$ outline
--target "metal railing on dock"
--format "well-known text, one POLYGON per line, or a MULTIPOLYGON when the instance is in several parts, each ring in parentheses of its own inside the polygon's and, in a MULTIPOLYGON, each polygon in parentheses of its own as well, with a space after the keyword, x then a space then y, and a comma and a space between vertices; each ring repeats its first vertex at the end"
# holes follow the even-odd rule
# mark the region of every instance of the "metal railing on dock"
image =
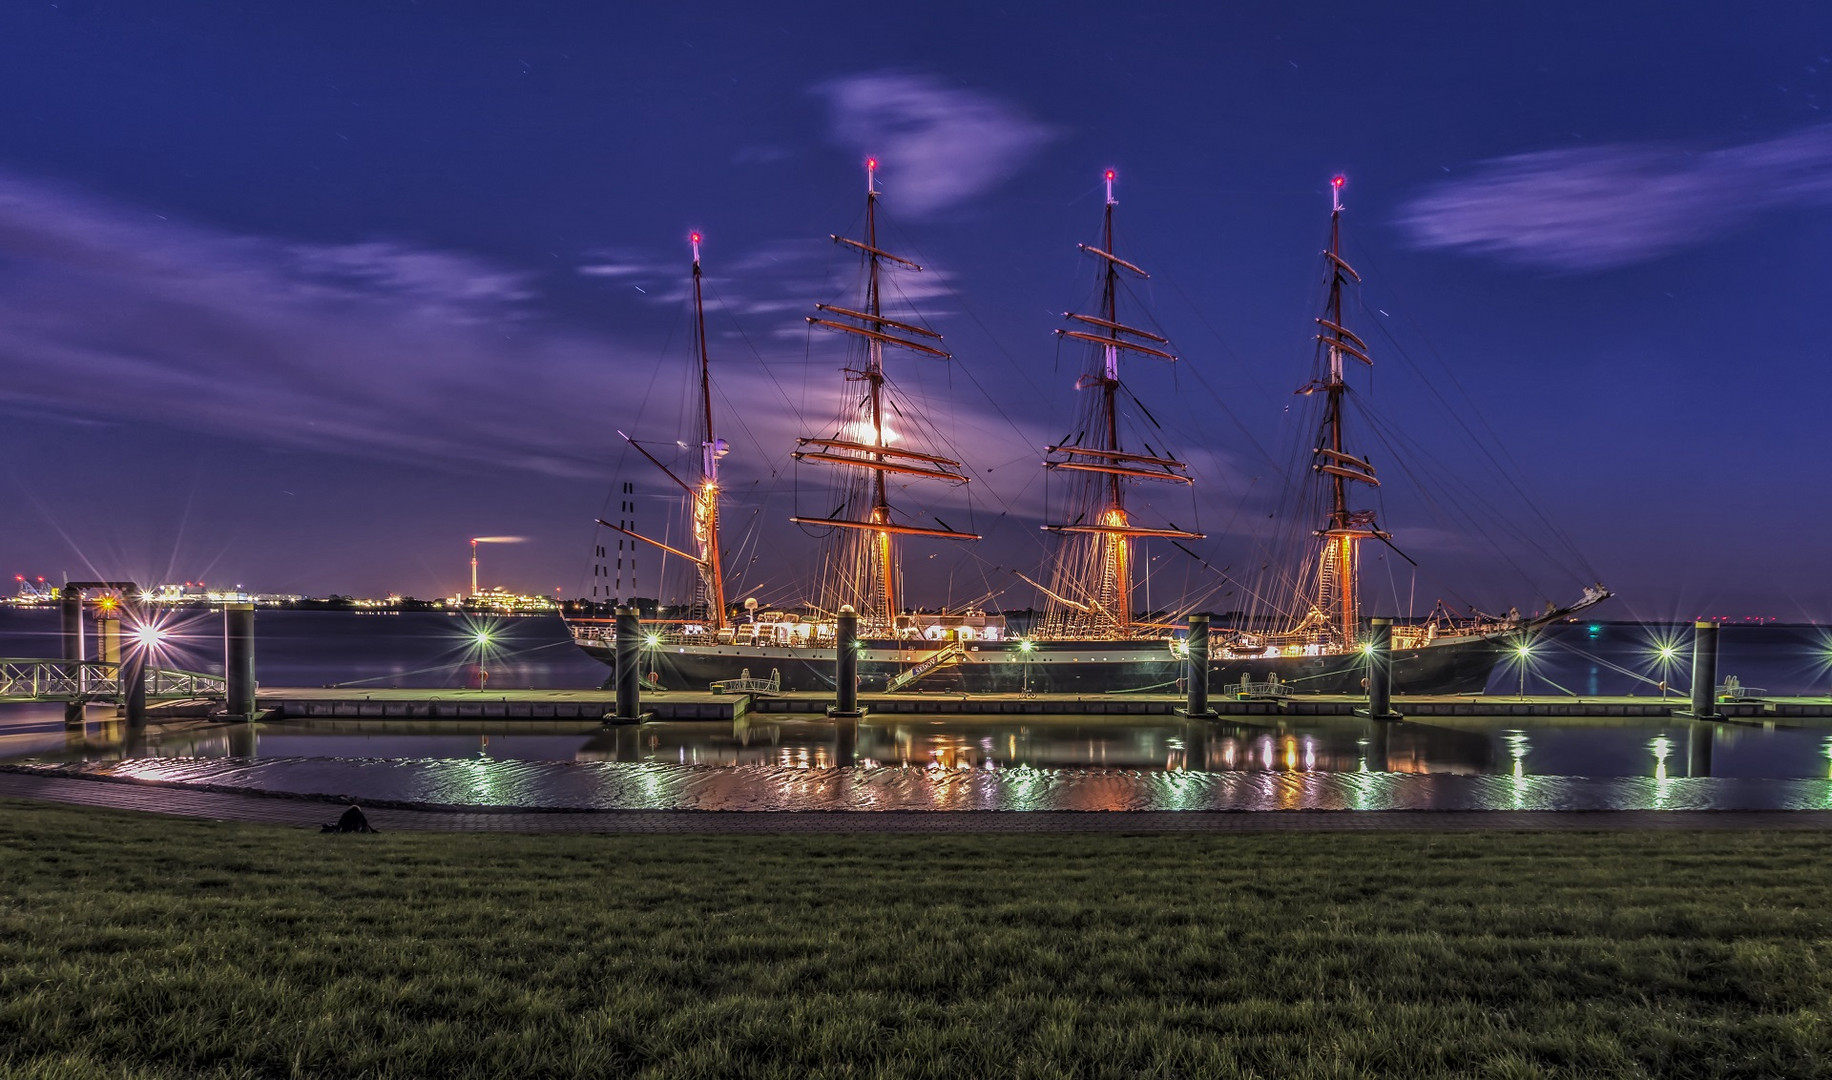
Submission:
MULTIPOLYGON (((0 658, 0 698, 58 701, 116 698, 123 693, 123 665, 117 662, 27 658, 0 658)), ((173 669, 146 667, 146 693, 149 698, 220 699, 225 695, 225 676, 173 669)))

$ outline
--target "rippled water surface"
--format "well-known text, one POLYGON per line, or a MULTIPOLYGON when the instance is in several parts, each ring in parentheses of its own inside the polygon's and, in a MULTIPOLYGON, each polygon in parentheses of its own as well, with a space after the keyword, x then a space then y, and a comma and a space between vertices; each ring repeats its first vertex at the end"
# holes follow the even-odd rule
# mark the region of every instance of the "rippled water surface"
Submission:
MULTIPOLYGON (((1669 808, 1832 808, 1832 721, 1806 720, 1765 727, 1650 719, 1439 718, 1421 722, 1377 723, 1344 718, 1197 725, 1168 718, 869 718, 849 737, 824 719, 770 717, 735 723, 659 723, 609 730, 594 723, 360 721, 165 727, 132 737, 100 707, 81 733, 64 731, 58 706, 0 705, 0 763, 12 768, 86 771, 127 778, 384 801, 470 806, 811 810, 1669 808)), ((266 685, 461 686, 487 666, 494 686, 589 687, 605 672, 571 645, 557 618, 491 622, 488 649, 480 649, 473 620, 446 616, 263 611, 256 622, 259 671, 266 685)), ((1684 683, 1685 629, 1599 624, 1560 625, 1540 639, 1528 670, 1498 665, 1491 693, 1650 694, 1661 677, 1684 683)), ((1779 694, 1823 694, 1832 679, 1832 639, 1815 627, 1732 627, 1723 632, 1720 671, 1779 694)), ((172 635, 175 666, 220 671, 221 616, 190 612, 172 635)), ((0 612, 0 655, 47 655, 57 651, 55 612, 0 612)))
POLYGON ((731 723, 680 722, 609 728, 590 723, 374 721, 318 721, 255 725, 192 724, 130 736, 117 721, 91 722, 81 734, 65 731, 48 710, 33 721, 0 725, 0 758, 10 766, 219 787, 446 806, 575 809, 814 810, 1039 810, 1520 809, 1524 810, 1832 808, 1832 724, 1809 721, 1798 726, 1710 725, 1671 720, 1446 718, 1431 723, 1322 718, 1261 724, 1188 722, 1171 718, 869 719, 850 733, 823 719, 791 718, 731 723))

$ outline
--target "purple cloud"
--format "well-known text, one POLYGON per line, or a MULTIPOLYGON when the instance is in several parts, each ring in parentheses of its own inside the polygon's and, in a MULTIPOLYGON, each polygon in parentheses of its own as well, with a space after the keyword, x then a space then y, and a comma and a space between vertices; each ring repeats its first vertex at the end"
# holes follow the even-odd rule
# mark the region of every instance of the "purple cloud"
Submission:
POLYGON ((1709 151, 1632 144, 1530 153, 1484 162, 1470 178, 1444 182, 1408 204, 1400 219, 1418 246, 1468 251, 1516 263, 1559 270, 1598 270, 1642 262, 1731 232, 1764 213, 1783 207, 1832 201, 1832 126, 1818 126, 1774 139, 1709 151))
MULTIPOLYGON (((127 409, 138 420, 368 458, 465 468, 477 463, 600 480, 618 451, 614 428, 664 443, 676 437, 673 414, 644 416, 631 387, 648 384, 659 360, 652 347, 556 322, 541 311, 535 277, 473 256, 388 242, 316 244, 226 232, 0 173, 0 402, 80 419, 127 409)), ((806 326, 813 300, 832 294, 830 243, 810 239, 728 254, 732 274, 707 279, 720 300, 712 317, 720 410, 731 421, 735 471, 765 476, 784 463, 805 423, 819 427, 840 402, 845 341, 806 326), (835 370, 802 397, 803 368, 810 363, 835 370), (788 324, 794 337, 780 346, 770 330, 788 324), (771 374, 750 350, 796 375, 771 374), (728 314, 744 323, 744 335, 733 332, 728 314)), ((671 304, 685 296, 687 260, 606 251, 578 269, 614 288, 630 280, 625 269, 652 274, 671 304)), ((963 402, 946 413, 965 443, 994 426, 988 409, 963 402)), ((886 302, 932 297, 941 276, 924 272, 886 302)), ((975 446, 974 460, 1002 460, 1008 445, 975 446)), ((918 363, 898 368, 915 383, 939 377, 918 363)), ((681 386, 690 369, 681 355, 681 386)))
POLYGON ((571 475, 591 474, 596 454, 561 433, 593 429, 591 407, 612 398, 619 344, 537 324, 527 303, 534 295, 528 276, 471 256, 382 242, 322 245, 236 235, 0 174, 0 399, 65 413, 128 403, 141 419, 374 457, 456 464, 487 462, 571 475))
POLYGON ((832 139, 882 159, 883 187, 901 211, 913 217, 932 215, 973 198, 1014 174, 1027 158, 1055 136, 1052 129, 1031 119, 1019 107, 988 95, 951 87, 932 76, 884 72, 841 77, 814 87, 829 102, 832 139))

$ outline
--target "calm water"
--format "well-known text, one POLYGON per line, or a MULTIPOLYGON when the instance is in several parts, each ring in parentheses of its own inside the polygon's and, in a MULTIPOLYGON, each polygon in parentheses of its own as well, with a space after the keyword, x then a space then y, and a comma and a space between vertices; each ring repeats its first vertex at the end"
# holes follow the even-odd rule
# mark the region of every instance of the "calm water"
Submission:
MULTIPOLYGON (((609 730, 595 724, 387 721, 171 726, 132 736, 100 706, 82 733, 65 733, 57 706, 0 706, 0 760, 10 766, 394 802, 461 806, 809 810, 958 809, 1381 809, 1832 808, 1832 721, 1802 721, 1785 726, 1701 725, 1671 720, 1450 718, 1382 724, 1337 717, 1268 724, 1192 724, 1169 718, 869 719, 858 727, 849 764, 837 729, 824 719, 770 717, 732 723, 661 723, 609 730)), ((259 672, 269 684, 461 687, 477 662, 476 623, 449 616, 263 612, 257 617, 259 672)), ((1635 627, 1565 626, 1539 644, 1528 674, 1528 693, 1653 693, 1660 663, 1647 633, 1635 627)), ((557 618, 493 621, 484 663, 494 686, 579 687, 597 685, 605 671, 573 650, 557 618)), ((1720 670, 1778 694, 1826 693, 1826 651, 1817 630, 1736 626, 1723 634, 1720 670)), ((55 613, 0 613, 0 655, 42 655, 54 651, 55 613)), ((173 667, 220 667, 220 620, 206 617, 177 629, 173 667)), ((1518 673, 1501 670, 1490 692, 1515 690, 1518 673)))
MULTIPOLYGON (((258 677, 268 686, 346 686, 456 688, 469 685, 479 665, 488 671, 490 687, 581 688, 600 685, 609 671, 573 647, 559 617, 493 618, 426 613, 262 612, 256 618, 258 677), (490 638, 487 646, 476 642, 479 630, 490 638)), ((1690 625, 1663 627, 1581 623, 1556 626, 1538 640, 1527 668, 1526 693, 1587 695, 1658 694, 1656 682, 1664 678, 1683 691, 1689 676, 1690 625), (1665 643, 1677 651, 1664 661, 1656 649, 1665 643)), ((1729 626, 1721 634, 1719 672, 1780 696, 1832 693, 1832 627, 1729 626)), ((169 625, 163 666, 219 673, 222 669, 222 620, 218 614, 180 612, 169 625)), ((0 609, 0 656, 53 656, 59 652, 57 611, 0 609)), ((1519 690, 1519 669, 1508 663, 1498 666, 1487 690, 1494 695, 1519 690)))

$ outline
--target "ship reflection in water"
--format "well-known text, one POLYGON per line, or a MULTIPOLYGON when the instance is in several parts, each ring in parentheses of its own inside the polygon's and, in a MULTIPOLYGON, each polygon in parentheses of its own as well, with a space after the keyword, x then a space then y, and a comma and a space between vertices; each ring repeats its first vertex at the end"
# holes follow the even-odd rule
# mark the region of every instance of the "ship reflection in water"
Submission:
POLYGON ((91 722, 80 732, 0 715, 0 760, 10 768, 70 772, 232 789, 343 797, 376 804, 598 809, 763 810, 1033 810, 1832 809, 1832 725, 1767 728, 1667 720, 1557 718, 1534 722, 1455 717, 1424 723, 1325 718, 1264 725, 1155 719, 1026 718, 1024 722, 955 718, 887 718, 844 726, 820 718, 772 718, 731 723, 669 722, 606 728, 595 724, 522 722, 326 721, 256 725, 192 724, 131 732, 116 721, 91 722))

